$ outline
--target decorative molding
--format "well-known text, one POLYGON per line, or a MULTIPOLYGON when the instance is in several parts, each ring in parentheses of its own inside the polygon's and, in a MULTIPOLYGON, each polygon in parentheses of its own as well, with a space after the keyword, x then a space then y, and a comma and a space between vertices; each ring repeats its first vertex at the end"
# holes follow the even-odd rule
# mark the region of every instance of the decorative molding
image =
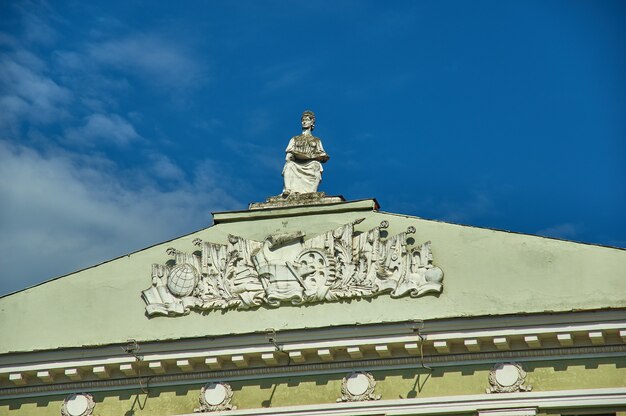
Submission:
POLYGON ((231 335, 213 339, 210 349, 202 339, 142 343, 143 361, 138 362, 135 357, 120 353, 120 345, 101 346, 97 348, 33 352, 6 358, 4 365, 0 366, 0 397, 19 397, 31 393, 37 395, 71 393, 114 386, 136 385, 136 376, 154 374, 149 368, 149 362, 160 361, 167 366, 163 375, 154 376, 153 381, 161 380, 166 385, 171 381, 175 383, 196 383, 207 379, 236 378, 246 374, 250 377, 261 378, 271 374, 304 373, 308 371, 344 372, 352 369, 357 361, 360 368, 403 368, 421 364, 420 351, 424 354, 423 364, 431 366, 468 365, 513 361, 592 358, 611 357, 626 353, 626 310, 575 312, 526 317, 512 316, 477 318, 428 321, 424 323, 429 333, 422 333, 422 340, 412 333, 412 326, 406 322, 318 329, 280 331, 276 334, 281 340, 281 347, 285 352, 300 351, 305 360, 301 363, 292 362, 293 369, 283 369, 288 361, 287 354, 276 354, 276 363, 265 361, 261 356, 275 351, 275 346, 268 343, 266 333, 231 335), (543 340, 540 348, 529 348, 523 338, 534 333, 543 340), (465 339, 479 339, 481 348, 479 352, 468 352, 464 343, 465 339), (250 367, 237 368, 231 357, 243 354, 248 361, 250 367), (588 334, 601 331, 605 345, 593 345, 588 334), (37 374, 47 371, 53 382, 44 382, 37 374), (376 351, 376 345, 385 345, 388 349, 376 351), (387 351, 391 357, 381 357, 378 353, 387 351), (447 349, 440 346, 444 339, 447 349))
POLYGON ((67 396, 63 403, 61 407, 61 416, 91 416, 95 407, 95 403, 91 394, 85 393, 81 393, 77 394, 71 394, 67 396))
POLYGON ((517 408, 513 409, 504 409, 486 410, 478 411, 478 416, 536 416, 537 412, 537 408, 517 408))
MULTIPOLYGON (((44 356, 33 355, 38 358, 38 362, 21 364, 17 363, 0 367, 0 397, 11 391, 18 391, 27 386, 49 385, 54 390, 56 385, 65 385, 78 381, 90 382, 97 378, 103 381, 118 378, 130 378, 139 374, 153 374, 161 370, 161 375, 175 375, 181 372, 191 374, 193 379, 209 370, 218 371, 244 370, 250 367, 262 375, 269 365, 279 369, 288 363, 287 356, 292 356, 292 365, 303 366, 346 361, 349 369, 357 359, 362 366, 404 365, 406 358, 417 364, 422 361, 413 359, 423 351, 426 365, 446 365, 527 360, 559 357, 564 359, 606 357, 626 352, 620 333, 626 324, 622 322, 602 324, 602 331, 607 345, 593 345, 585 335, 590 327, 586 325, 568 325, 569 330, 576 333, 571 346, 562 347, 558 340, 558 334, 564 333, 565 327, 552 325, 550 335, 540 328, 517 329, 513 332, 507 328, 495 328, 491 331, 480 331, 481 351, 468 352, 464 340, 476 337, 473 332, 423 334, 424 339, 419 339, 415 334, 379 337, 358 337, 302 342, 292 342, 302 338, 291 338, 288 332, 278 334, 287 341, 281 343, 282 350, 287 353, 278 355, 267 361, 261 356, 275 351, 275 347, 268 342, 252 344, 251 337, 235 337, 241 346, 234 348, 193 348, 193 343, 185 342, 176 350, 165 349, 162 353, 147 347, 140 363, 133 357, 122 355, 107 347, 102 349, 99 356, 80 360, 71 360, 55 352, 44 356), (525 348, 524 334, 532 331, 542 332, 543 348, 533 349, 525 348), (502 350, 495 342, 503 337, 511 346, 510 350, 502 350), (47 382, 41 378, 45 372, 51 381, 47 382), (514 335, 502 337, 496 335, 504 332, 514 335), (443 338, 448 340, 442 346, 442 341, 431 341, 443 338), (155 367, 155 362, 161 362, 161 368, 155 367)), ((89 385, 80 384, 74 391, 90 389, 89 385)), ((600 325, 592 325, 595 332, 600 329, 600 325)), ((257 342, 262 342, 265 337, 259 336, 257 342)), ((318 334, 314 338, 324 338, 318 334)), ((404 331, 410 330, 405 326, 404 331)))
POLYGON ((323 192, 311 192, 309 193, 293 193, 285 195, 281 194, 282 195, 268 197, 265 202, 252 203, 248 205, 250 210, 271 209, 299 206, 322 205, 336 204, 344 202, 346 200, 341 196, 328 196, 323 192))
MULTIPOLYGON (((446 340, 455 347, 462 339, 476 338, 482 341, 483 352, 493 351, 493 346, 500 350, 519 350, 527 349, 525 342, 519 343, 524 335, 539 334, 544 341, 542 349, 565 347, 586 347, 593 346, 587 334, 591 332, 603 331, 606 346, 624 345, 626 341, 626 309, 612 310, 553 313, 549 314, 509 315, 486 317, 471 317, 429 320, 424 322, 421 334, 422 340, 413 334, 413 323, 407 321, 351 326, 282 330, 277 332, 282 344, 289 346, 297 344, 299 349, 337 348, 347 346, 346 340, 359 340, 360 345, 369 345, 375 343, 423 343, 425 356, 432 354, 434 341, 446 340), (571 334, 572 345, 563 345, 558 340, 558 334, 571 334), (497 348, 505 340, 509 345, 497 348), (311 342, 312 339, 325 341, 311 342)), ((136 358, 128 354, 120 355, 120 347, 126 346, 126 342, 102 346, 87 346, 69 349, 33 351, 26 354, 4 356, 0 368, 0 381, 7 378, 9 374, 26 372, 34 378, 36 371, 49 370, 59 375, 67 368, 81 368, 83 379, 89 377, 92 367, 98 365, 113 365, 117 369, 123 364, 136 364, 136 358)), ((222 335, 212 338, 211 349, 207 348, 205 337, 176 340, 160 340, 142 341, 142 357, 149 357, 148 361, 160 360, 195 359, 201 364, 206 357, 217 355, 239 354, 244 350, 252 354, 273 351, 276 347, 268 345, 266 331, 254 333, 222 335)))
POLYGON ((489 382, 492 386, 486 389, 486 393, 509 393, 522 391, 522 392, 532 390, 532 386, 525 385, 526 373, 523 369, 520 364, 512 362, 510 363, 497 363, 492 369, 489 374, 489 382))
POLYGON ((344 377, 342 381, 341 390, 342 395, 341 398, 337 399, 337 402, 352 402, 357 401, 380 400, 381 396, 374 393, 376 382, 371 374, 367 372, 352 372, 344 377))
POLYGON ((344 198, 339 196, 340 202, 328 204, 313 204, 278 207, 269 209, 256 209, 252 208, 247 210, 214 212, 212 213, 214 225, 232 222, 247 221, 274 218, 285 218, 302 215, 303 213, 310 214, 325 214, 351 212, 371 212, 381 208, 376 199, 365 199, 346 202, 344 198))
POLYGON ((440 293, 442 289, 443 270, 433 265, 430 241, 413 247, 415 228, 410 226, 406 231, 390 237, 380 231, 387 223, 363 233, 356 232, 354 227, 361 219, 305 240, 305 235, 300 231, 270 235, 262 242, 229 235, 227 244, 194 241, 201 249, 201 253, 185 253, 171 248, 166 251, 175 258, 164 265, 154 264, 152 268, 152 286, 142 292, 147 314, 173 316, 188 314, 193 309, 201 311, 256 308, 262 305, 277 307, 283 302, 295 304, 338 301, 342 299, 367 298, 389 293, 392 298, 406 296, 417 297, 430 293, 440 293))
POLYGON ((233 394, 231 386, 227 383, 217 382, 211 382, 203 385, 199 398, 200 408, 194 410, 194 412, 209 412, 227 410, 236 410, 236 407, 231 404, 233 394))
MULTIPOLYGON (((383 369, 417 368, 423 364, 433 367, 486 364, 505 360, 528 361, 560 359, 601 358, 613 356, 623 356, 626 351, 626 346, 606 346, 604 347, 594 347, 524 351, 514 351, 447 355, 443 356, 425 356, 423 361, 415 356, 396 358, 363 360, 358 363, 360 367, 383 369)), ((194 384, 201 380, 214 379, 243 380, 283 377, 290 377, 296 375, 329 374, 348 371, 356 365, 349 361, 346 362, 323 362, 312 364, 272 366, 265 367, 209 371, 151 376, 149 385, 157 387, 182 384, 194 384)), ((87 381, 76 383, 51 384, 6 388, 0 389, 0 398, 8 399, 26 396, 33 397, 83 390, 98 391, 134 388, 139 388, 139 377, 105 380, 87 381)))
MULTIPOLYGON (((505 409, 512 411, 519 411, 514 416, 522 416, 522 411, 529 415, 533 408, 538 408, 542 410, 556 410, 565 408, 588 409, 611 406, 626 406, 626 388, 612 388, 610 389, 586 389, 543 392, 513 393, 495 395, 489 394, 403 399, 325 404, 305 405, 271 408, 238 410, 229 412, 229 416, 328 416, 383 415, 387 416, 412 415, 439 415, 484 412, 488 410, 505 409)), ((177 416, 196 416, 191 413, 177 416)))

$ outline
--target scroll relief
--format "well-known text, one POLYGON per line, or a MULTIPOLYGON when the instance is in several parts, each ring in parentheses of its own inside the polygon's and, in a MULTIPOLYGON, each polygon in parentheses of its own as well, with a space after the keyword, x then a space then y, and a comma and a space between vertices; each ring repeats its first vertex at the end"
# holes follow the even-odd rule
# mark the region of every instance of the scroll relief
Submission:
POLYGON ((433 265, 430 242, 412 247, 414 227, 409 227, 405 232, 386 238, 386 220, 380 226, 363 233, 355 231, 354 226, 363 220, 358 220, 307 240, 302 232, 269 235, 263 242, 230 235, 227 245, 195 240, 200 249, 193 254, 167 249, 174 258, 164 265, 154 264, 152 268, 152 286, 142 292, 148 315, 185 315, 193 309, 204 311, 236 308, 243 309, 255 308, 264 305, 275 307, 286 301, 296 306, 305 303, 337 301, 343 299, 366 298, 388 293, 392 297, 410 296, 416 297, 429 293, 441 293, 443 274, 441 269, 433 265))

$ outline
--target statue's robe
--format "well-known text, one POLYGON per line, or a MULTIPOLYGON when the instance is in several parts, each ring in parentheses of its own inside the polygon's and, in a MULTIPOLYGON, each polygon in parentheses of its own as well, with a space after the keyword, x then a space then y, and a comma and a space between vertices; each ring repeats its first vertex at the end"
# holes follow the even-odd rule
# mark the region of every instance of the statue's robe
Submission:
POLYGON ((315 136, 303 134, 292 138, 289 143, 286 149, 286 153, 290 153, 294 156, 293 160, 286 160, 282 174, 284 178, 284 188, 283 192, 290 193, 307 193, 316 192, 320 182, 323 170, 321 162, 327 161, 329 157, 325 152, 322 146, 321 140, 315 136))

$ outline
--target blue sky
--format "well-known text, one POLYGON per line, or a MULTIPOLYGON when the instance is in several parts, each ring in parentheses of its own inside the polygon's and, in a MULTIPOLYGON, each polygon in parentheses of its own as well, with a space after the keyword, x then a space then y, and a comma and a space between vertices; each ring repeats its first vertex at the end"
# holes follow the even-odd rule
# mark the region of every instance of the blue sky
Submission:
POLYGON ((383 210, 445 221, 626 248, 626 3, 622 1, 233 1, 4 2, 0 3, 0 206, 0 295, 208 226, 211 211, 238 209, 281 192, 284 149, 290 137, 299 132, 299 116, 305 108, 317 112, 316 131, 330 156, 320 190, 349 199, 378 198, 383 210))

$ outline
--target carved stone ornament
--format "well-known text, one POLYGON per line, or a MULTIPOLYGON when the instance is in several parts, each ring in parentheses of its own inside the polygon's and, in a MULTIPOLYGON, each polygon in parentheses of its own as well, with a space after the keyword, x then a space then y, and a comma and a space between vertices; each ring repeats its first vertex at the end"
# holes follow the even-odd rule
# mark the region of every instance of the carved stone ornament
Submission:
POLYGON ((486 393, 507 393, 523 391, 531 391, 533 387, 524 384, 526 377, 526 373, 518 363, 499 363, 494 366, 490 372, 489 379, 490 387, 486 389, 486 393))
POLYGON ((202 387, 199 399, 200 404, 200 408, 194 410, 194 412, 206 412, 228 410, 236 410, 236 407, 231 404, 233 393, 230 385, 226 383, 216 382, 211 382, 202 387))
POLYGON ((286 159, 282 174, 284 178, 284 182, 283 195, 316 193, 320 182, 322 178, 323 169, 322 164, 328 161, 329 157, 323 148, 321 139, 312 135, 312 132, 315 126, 315 116, 313 112, 308 110, 303 112, 301 119, 302 130, 302 134, 291 138, 286 149, 286 159))
POLYGON ((366 372, 353 372, 344 377, 342 381, 342 388, 341 386, 342 397, 336 400, 338 402, 358 401, 379 400, 382 396, 374 394, 376 382, 371 374, 366 372))
POLYGON ((410 227, 404 232, 390 237, 378 227, 362 233, 355 232, 354 227, 361 219, 308 239, 300 231, 267 236, 263 242, 230 235, 227 244, 195 241, 201 252, 187 253, 171 249, 166 252, 175 258, 165 265, 153 264, 152 269, 152 286, 142 292, 148 316, 159 315, 173 316, 187 314, 193 309, 202 311, 255 308, 262 305, 277 307, 283 302, 299 305, 304 303, 327 302, 356 298, 368 298, 387 293, 394 298, 407 295, 415 298, 428 293, 439 293, 442 289, 443 271, 432 264, 431 242, 415 246, 409 246, 416 228, 410 227))
POLYGON ((93 414, 93 410, 95 407, 95 403, 91 394, 84 393, 78 394, 71 394, 67 396, 63 403, 61 407, 61 416, 89 416, 93 414))
POLYGON ((346 200, 340 196, 328 196, 323 192, 310 192, 308 193, 291 193, 268 197, 265 202, 250 203, 249 208, 251 210, 287 207, 305 205, 309 206, 314 205, 320 205, 340 203, 346 200))

